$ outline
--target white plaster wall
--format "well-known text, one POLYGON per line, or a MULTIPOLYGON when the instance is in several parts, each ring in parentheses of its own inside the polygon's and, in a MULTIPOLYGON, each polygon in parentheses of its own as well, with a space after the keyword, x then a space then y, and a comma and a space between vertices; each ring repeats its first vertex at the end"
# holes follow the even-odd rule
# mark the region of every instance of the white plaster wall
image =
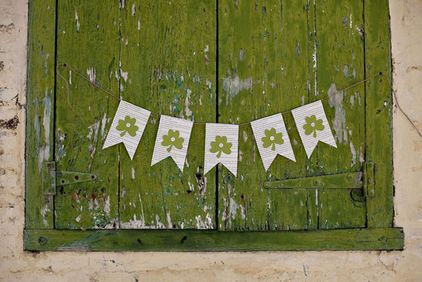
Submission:
MULTIPOLYGON (((395 225, 405 227, 405 250, 400 252, 304 252, 212 253, 31 253, 23 251, 22 234, 24 219, 24 115, 25 93, 27 20, 27 0, 0 0, 0 119, 7 120, 17 115, 19 122, 16 129, 0 128, 0 281, 178 281, 254 281, 258 280, 273 281, 422 281, 422 160, 422 138, 398 109, 394 109, 394 151, 396 196, 395 201, 395 225)), ((419 130, 422 131, 422 0, 390 0, 392 28, 392 48, 394 63, 394 90, 400 105, 419 130)))

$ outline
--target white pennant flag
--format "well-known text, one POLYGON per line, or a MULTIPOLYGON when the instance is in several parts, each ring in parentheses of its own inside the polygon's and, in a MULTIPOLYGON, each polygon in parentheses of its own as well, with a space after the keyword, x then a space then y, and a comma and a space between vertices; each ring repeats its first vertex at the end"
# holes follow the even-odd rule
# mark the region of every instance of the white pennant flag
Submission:
POLYGON ((150 111, 144 109, 127 102, 121 100, 104 144, 103 149, 110 147, 119 143, 123 143, 131 159, 133 159, 136 150, 145 128, 150 115, 150 111))
POLYGON ((257 120, 251 122, 252 129, 254 134, 257 146, 266 172, 270 166, 275 158, 279 154, 293 161, 296 161, 289 137, 286 129, 282 114, 279 113, 274 115, 257 120))
POLYGON ((293 116, 298 130, 304 146, 306 153, 309 158, 317 145, 319 141, 320 141, 334 147, 337 147, 336 143, 327 120, 323 106, 321 100, 302 106, 293 110, 292 111, 293 116))
POLYGON ((155 143, 151 166, 170 156, 175 162, 181 171, 183 172, 184 165, 187 153, 191 132, 193 126, 193 122, 186 120, 163 115, 161 115, 160 122, 155 143))
POLYGON ((215 166, 219 163, 223 164, 224 166, 236 176, 237 174, 238 152, 238 136, 239 126, 231 124, 207 123, 206 125, 205 148, 204 171, 205 174, 215 166))

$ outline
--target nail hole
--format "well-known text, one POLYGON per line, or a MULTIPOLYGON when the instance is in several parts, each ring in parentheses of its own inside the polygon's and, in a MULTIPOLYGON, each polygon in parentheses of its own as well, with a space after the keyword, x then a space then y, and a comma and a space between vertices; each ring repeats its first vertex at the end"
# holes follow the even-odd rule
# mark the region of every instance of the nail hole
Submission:
POLYGON ((91 175, 91 179, 95 179, 97 177, 95 175, 91 175))
POLYGON ((42 237, 39 237, 38 241, 40 245, 45 245, 48 241, 49 240, 45 237, 41 236, 42 237))
POLYGON ((79 180, 79 176, 75 175, 74 178, 75 180, 79 180))

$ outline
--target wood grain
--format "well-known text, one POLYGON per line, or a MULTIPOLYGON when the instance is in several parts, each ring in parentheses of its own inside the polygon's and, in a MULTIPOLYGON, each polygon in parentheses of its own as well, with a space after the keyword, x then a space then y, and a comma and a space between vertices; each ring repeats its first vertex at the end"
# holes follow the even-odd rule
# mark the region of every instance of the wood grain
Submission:
MULTIPOLYGON (((121 54, 119 75, 121 96, 126 100, 148 109, 153 112, 195 121, 215 121, 216 116, 215 95, 216 42, 215 1, 156 1, 135 1, 129 0, 120 8, 121 28, 120 44, 121 54)), ((151 161, 160 115, 153 115, 146 128, 134 160, 130 160, 126 154, 120 154, 120 210, 121 228, 211 229, 215 227, 215 176, 214 172, 203 175, 203 158, 205 125, 198 124, 193 127, 186 163, 183 174, 172 160, 168 158, 151 167, 151 161)))
POLYGON ((30 2, 30 12, 26 165, 26 220, 25 247, 30 250, 214 250, 337 250, 400 249, 404 246, 402 229, 392 228, 393 208, 391 118, 391 64, 387 1, 335 1, 331 0, 269 1, 163 1, 137 0, 115 1, 57 1, 35 1, 30 2), (170 158, 150 167, 152 152, 159 121, 159 113, 201 122, 241 123, 239 139, 239 169, 237 179, 221 165, 203 175, 204 123, 194 124, 185 170, 182 174, 170 158), (291 114, 283 114, 293 147, 297 163, 278 156, 266 174, 263 168, 251 129, 246 122, 293 108, 322 98, 327 115, 338 145, 336 149, 320 143, 311 158, 307 159, 291 114), (120 97, 153 112, 133 161, 129 159, 122 144, 102 151, 102 146, 120 97), (214 229, 214 231, 171 230, 67 231, 71 229, 120 229, 214 229), (370 80, 344 91, 340 90, 364 79, 370 80), (55 183, 63 175, 68 176, 65 184, 55 183), (76 174, 87 178, 71 184, 76 174))
POLYGON ((103 1, 87 1, 59 1, 58 10, 57 67, 56 122, 55 126, 56 142, 56 162, 58 171, 74 171, 94 174, 98 176, 95 181, 58 187, 55 201, 56 223, 56 228, 67 229, 115 228, 118 216, 118 146, 102 151, 102 146, 118 104, 118 100, 92 86, 90 82, 98 84, 112 92, 117 93, 119 84, 113 74, 118 70, 119 48, 119 12, 117 4, 103 5, 103 1), (90 81, 81 78, 78 73, 88 77, 90 81))
POLYGON ((54 200, 53 195, 47 195, 49 183, 44 183, 41 176, 46 173, 45 169, 46 167, 45 163, 54 160, 54 142, 55 72, 55 22, 56 8, 55 1, 33 0, 29 6, 28 70, 27 106, 26 127, 26 142, 25 153, 26 161, 25 165, 26 200, 25 226, 27 229, 36 228, 45 228, 49 229, 54 227, 54 200))

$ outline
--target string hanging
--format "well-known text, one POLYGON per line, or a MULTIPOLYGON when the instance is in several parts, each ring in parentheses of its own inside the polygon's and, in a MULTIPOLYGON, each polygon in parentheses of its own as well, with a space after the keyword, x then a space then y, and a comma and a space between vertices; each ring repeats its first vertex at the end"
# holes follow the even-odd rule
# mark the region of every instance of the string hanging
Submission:
MULTIPOLYGON (((91 79, 77 70, 65 63, 60 63, 59 61, 58 67, 61 66, 72 71, 74 73, 81 78, 85 80, 94 87, 98 89, 113 98, 120 101, 122 98, 109 90, 104 88, 94 80, 91 79)), ((349 89, 356 87, 376 77, 383 76, 382 71, 376 74, 354 83, 346 87, 342 88, 337 91, 344 92, 349 89)), ((240 125, 249 125, 251 121, 246 122, 238 123, 236 124, 240 125)), ((205 124, 210 122, 194 121, 195 124, 205 124)), ((285 114, 291 112, 291 108, 290 110, 282 111, 278 113, 285 114)), ((325 97, 319 98, 319 100, 327 100, 331 97, 327 96, 325 97)), ((158 118, 160 114, 157 114, 151 111, 151 115, 152 115, 158 118)), ((345 95, 349 95, 346 92, 345 95)), ((298 105, 298 107, 300 106, 302 105, 298 105)))

